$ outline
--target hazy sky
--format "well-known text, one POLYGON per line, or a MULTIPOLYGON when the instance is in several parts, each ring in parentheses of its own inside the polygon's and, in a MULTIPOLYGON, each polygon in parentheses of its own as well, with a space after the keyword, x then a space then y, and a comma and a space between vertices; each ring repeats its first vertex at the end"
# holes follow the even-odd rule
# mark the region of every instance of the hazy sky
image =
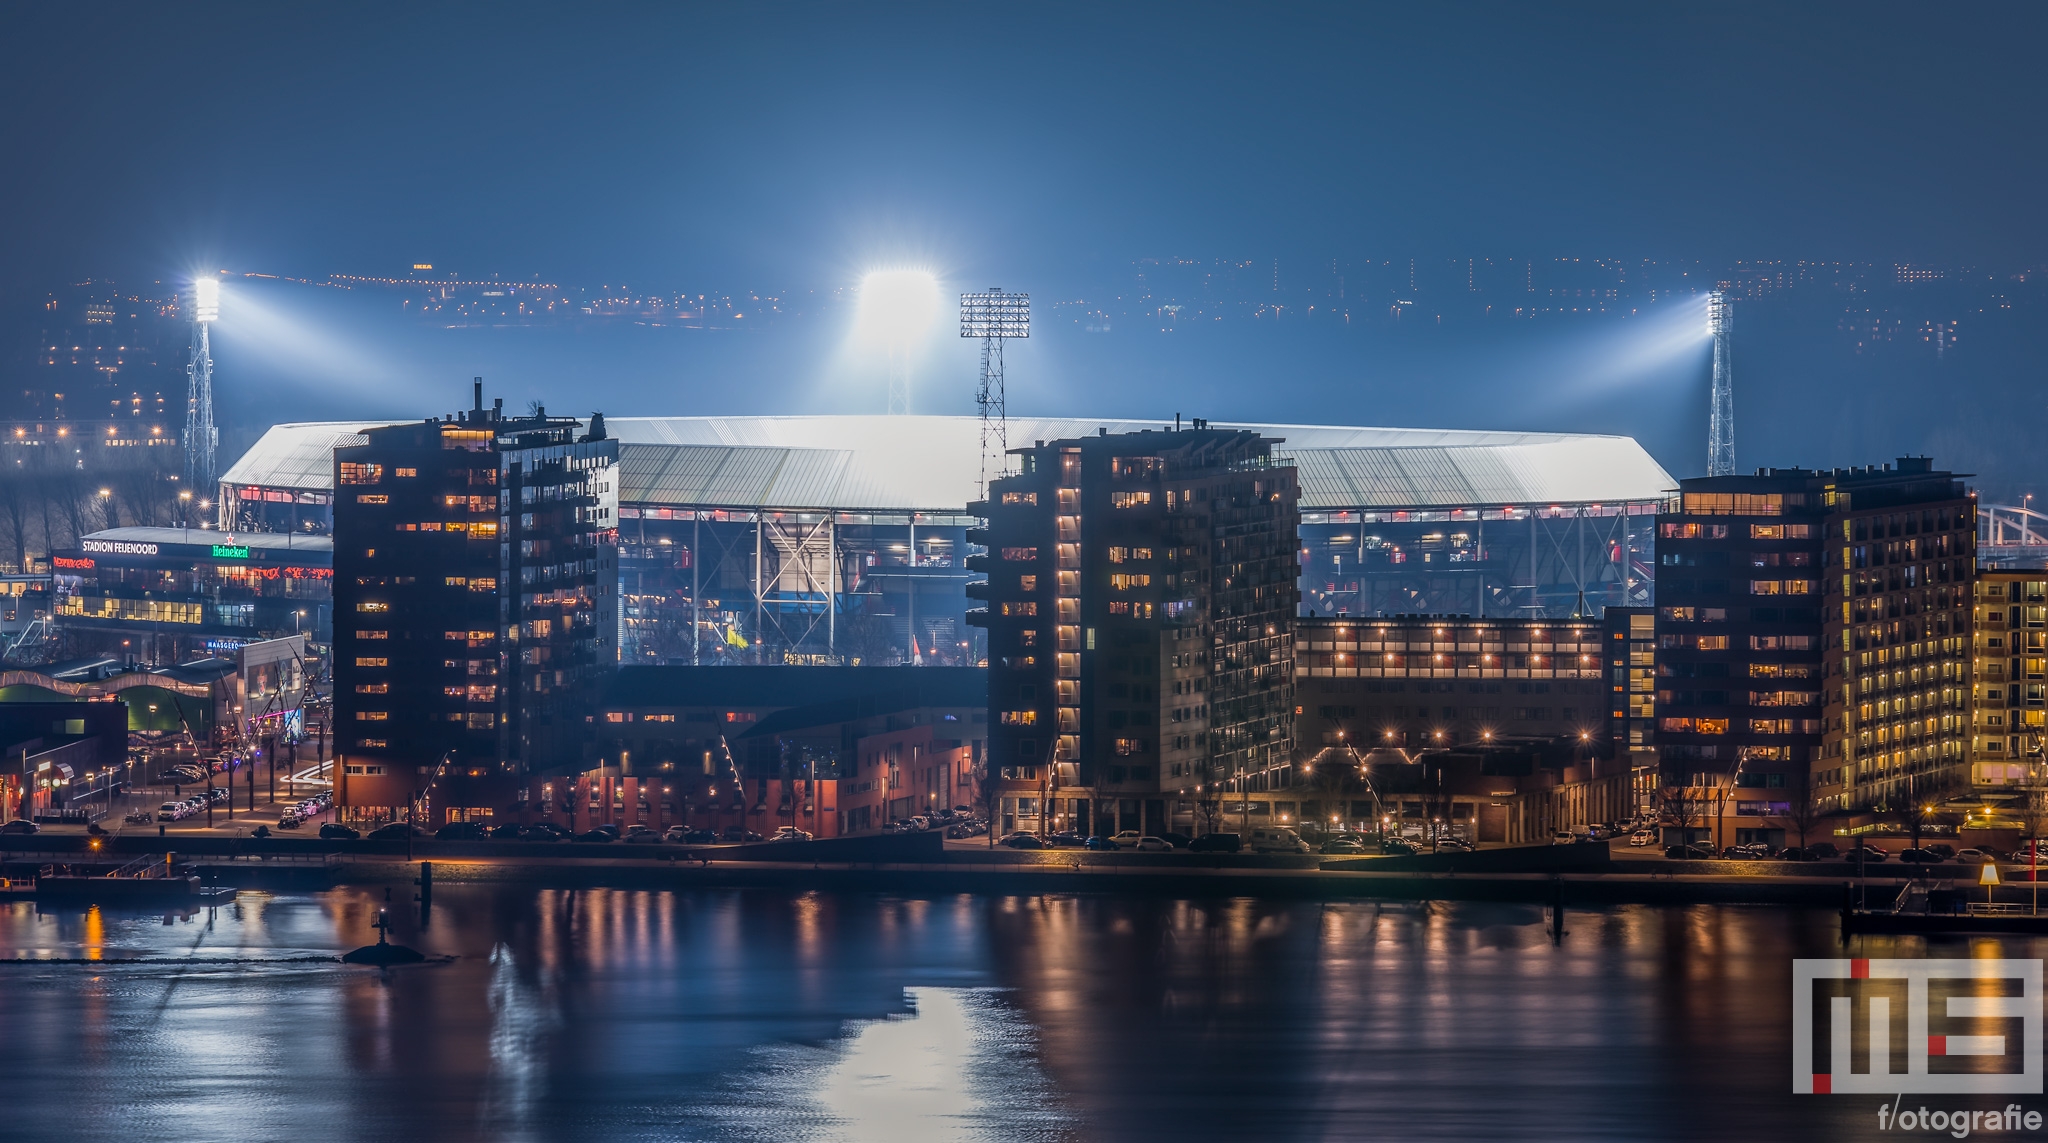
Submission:
MULTIPOLYGON (((23 313, 56 281, 167 279, 212 266, 302 275, 401 273, 412 264, 585 285, 832 293, 875 265, 923 263, 953 287, 1001 284, 1049 301, 1128 279, 1137 257, 1279 259, 1283 267, 1393 256, 1963 262, 2009 271, 2048 262, 2042 4, 892 5, 99 5, 11 5, 1 26, 0 303, 23 313)), ((1254 330, 1202 342, 1047 331, 1014 357, 1019 412, 1627 431, 1681 476, 1699 470, 1705 421, 1704 355, 1667 357, 1617 379, 1638 334, 1333 341, 1254 330)), ((461 402, 473 372, 509 395, 624 413, 880 410, 875 381, 836 370, 842 330, 818 322, 743 341, 420 333, 256 297, 217 339, 225 422, 245 429, 271 419, 434 413, 461 402)), ((1994 362, 1875 377, 1856 359, 1824 352, 1837 323, 1823 308, 1811 321, 1743 342, 1737 356, 1740 463, 1858 463, 1928 449, 1989 472, 2000 460, 1980 426, 2013 415, 2048 416, 2031 343, 2007 337, 1994 362), (1935 410, 1875 397, 1881 383, 1910 393, 1930 380, 1951 400, 1935 410)), ((972 349, 953 340, 928 368, 921 410, 971 412, 972 349)))
POLYGON ((2035 56, 2048 24, 2042 5, 1807 4, 1135 5, 206 5, 12 5, 6 17, 0 251, 16 289, 55 275, 143 273, 190 260, 318 273, 400 267, 415 261, 565 280, 815 281, 909 249, 970 273, 1053 277, 1147 253, 1197 251, 1203 256, 1399 252, 2030 262, 2043 258, 2044 86, 2035 56))

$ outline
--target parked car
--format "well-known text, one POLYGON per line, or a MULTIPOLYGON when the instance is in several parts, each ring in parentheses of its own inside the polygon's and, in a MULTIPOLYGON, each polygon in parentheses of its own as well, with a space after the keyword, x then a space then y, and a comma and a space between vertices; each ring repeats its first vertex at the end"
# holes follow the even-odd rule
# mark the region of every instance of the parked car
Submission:
POLYGON ((999 844, 1009 848, 1023 850, 1038 850, 1047 848, 1044 842, 1035 835, 1021 832, 1012 834, 999 840, 999 844))
POLYGON ((473 840, 481 840, 487 836, 484 826, 476 822, 461 821, 447 823, 435 831, 434 836, 436 840, 450 841, 473 840))
POLYGON ((1118 848, 1132 848, 1143 834, 1136 830, 1122 830, 1111 836, 1111 840, 1115 843, 1118 848))
POLYGON ((611 843, 618 839, 611 831, 600 828, 594 828, 573 836, 573 840, 577 842, 592 843, 611 843))
POLYGON ((1435 848, 1440 852, 1474 852, 1476 846, 1462 838, 1451 836, 1443 836, 1435 840, 1435 848))
POLYGON ((281 816, 278 823, 278 829, 299 829, 304 823, 305 819, 294 814, 288 813, 281 816))
POLYGON ((1074 830, 1065 830, 1050 834, 1045 839, 1049 848, 1084 848, 1088 839, 1074 830))
POLYGON ((41 828, 38 824, 24 819, 14 819, 0 826, 0 835, 32 835, 40 832, 41 828))
POLYGON ((645 824, 634 824, 626 829, 620 840, 627 844, 659 844, 663 839, 661 832, 645 824))
POLYGON ((1737 860, 1765 860, 1774 855, 1771 847, 1762 843, 1746 843, 1725 847, 1721 855, 1724 859, 1737 860))
POLYGON ((1665 855, 1668 860, 1702 860, 1714 858, 1715 854, 1711 847, 1696 843, 1668 845, 1665 855))
POLYGON ((1917 864, 1939 863, 1944 860, 1941 856, 1926 849, 1909 847, 1904 849, 1898 854, 1898 858, 1902 863, 1917 864))
POLYGON ((148 824, 155 820, 153 814, 146 809, 132 812, 126 815, 124 819, 124 824, 148 824))
POLYGON ((167 801, 162 803, 157 812, 157 821, 174 821, 181 820, 187 814, 186 803, 179 801, 167 801))
POLYGON ((759 842, 763 840, 760 834, 740 826, 727 826, 723 832, 724 840, 729 843, 738 843, 759 842))
POLYGON ((1173 846, 1164 839, 1154 835, 1146 835, 1138 838, 1135 842, 1127 844, 1119 840, 1119 849, 1131 849, 1142 852, 1172 852, 1173 846))
POLYGON ((1247 846, 1252 853, 1309 853, 1310 849, 1292 829, 1281 827, 1253 828, 1247 846))
POLYGON ((688 829, 684 834, 682 840, 685 844, 698 845, 710 845, 719 843, 719 837, 716 831, 706 828, 688 829))
POLYGON ((1835 860, 1841 856, 1841 851, 1836 845, 1830 842, 1819 842, 1805 847, 1805 851, 1809 855, 1808 860, 1835 860))
POLYGON ((1982 864, 2001 860, 1997 854, 1988 850, 1977 848, 1967 848, 1953 854, 1957 861, 1966 864, 1982 864))
POLYGON ((1115 851, 1118 847, 1116 842, 1107 837, 1098 835, 1089 837, 1086 842, 1085 849, 1092 851, 1115 851))
POLYGON ((515 840, 521 837, 526 828, 517 823, 501 823, 488 831, 491 838, 497 840, 515 840))
POLYGON ((1939 855, 1945 859, 1957 857, 1956 849, 1946 843, 1931 843, 1921 846, 1922 849, 1939 855))
POLYGON ((1395 836, 1391 836, 1383 839, 1380 846, 1381 855, 1400 856, 1416 856, 1419 852, 1415 844, 1407 839, 1395 836))
POLYGON ((520 836, 523 840, 550 842, 567 839, 572 836, 571 831, 552 822, 539 822, 522 828, 520 836))
POLYGON ((1882 848, 1868 843, 1863 843, 1846 855, 1852 860, 1856 860, 1860 854, 1862 860, 1869 863, 1880 863, 1884 861, 1890 856, 1888 852, 1882 848))
POLYGON ((776 842, 807 842, 813 839, 813 835, 809 832, 790 826, 778 827, 776 834, 770 840, 776 842))
POLYGON ((1189 848, 1191 852, 1207 852, 1236 853, 1241 851, 1243 847, 1240 835, 1226 832, 1213 832, 1194 838, 1190 843, 1189 848))
POLYGON ((1163 832, 1157 835, 1175 848, 1184 849, 1188 848, 1193 839, 1190 835, 1174 832, 1163 832))
POLYGON ((409 838, 424 836, 424 830, 404 822, 393 822, 371 831, 367 836, 366 840, 405 840, 409 838))
POLYGON ((1325 855, 1361 855, 1365 853, 1365 848, 1358 842, 1341 838, 1332 838, 1318 847, 1318 852, 1325 855))
POLYGON ((345 825, 330 822, 321 825, 318 835, 322 840, 355 840, 361 838, 361 832, 345 825))

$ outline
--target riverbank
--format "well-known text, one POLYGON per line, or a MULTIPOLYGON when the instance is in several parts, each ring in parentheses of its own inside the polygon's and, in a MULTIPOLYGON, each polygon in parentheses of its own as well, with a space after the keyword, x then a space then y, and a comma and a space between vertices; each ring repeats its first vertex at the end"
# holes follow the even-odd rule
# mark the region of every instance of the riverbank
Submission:
MULTIPOLYGON (((954 848, 927 834, 777 844, 701 847, 475 842, 323 842, 316 839, 179 839, 175 860, 209 885, 270 890, 312 890, 343 884, 453 884, 500 883, 546 887, 669 890, 732 887, 906 893, 1058 894, 1087 893, 1326 900, 1459 900, 1555 903, 1560 895, 1571 905, 1731 903, 1839 907, 1845 885, 1859 886, 1858 900, 1889 902, 1910 879, 1975 882, 1974 867, 1871 865, 1859 880, 1854 864, 1616 859, 1603 844, 1492 849, 1472 853, 1379 858, 954 848)), ((81 851, 61 837, 10 838, 0 849, 0 862, 12 876, 26 876, 42 862, 79 862, 81 851)), ((153 836, 109 839, 100 860, 113 864, 162 846, 153 836)), ((2030 891, 2016 867, 1999 895, 2022 901, 2030 891)))

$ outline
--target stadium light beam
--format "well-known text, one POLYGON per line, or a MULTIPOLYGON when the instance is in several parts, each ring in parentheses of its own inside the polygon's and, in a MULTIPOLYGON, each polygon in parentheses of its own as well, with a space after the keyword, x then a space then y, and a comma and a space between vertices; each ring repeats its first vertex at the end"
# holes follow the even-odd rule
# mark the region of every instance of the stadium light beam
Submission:
POLYGON ((188 361, 188 404, 182 446, 185 458, 186 487, 204 490, 215 484, 218 432, 215 426, 209 327, 219 316, 220 281, 208 274, 193 281, 193 330, 188 361))
POLYGON ((1708 299, 1708 332, 1713 340, 1713 360, 1707 476, 1726 476, 1735 474, 1731 335, 1732 315, 1728 299, 1723 289, 1715 289, 1708 299))
POLYGON ((883 349, 888 363, 888 413, 905 414, 910 413, 910 366, 913 349, 928 335, 940 312, 937 276, 923 269, 891 269, 868 272, 861 283, 857 327, 863 339, 883 349))
POLYGON ((217 278, 210 276, 197 278, 193 283, 194 305, 194 320, 201 323, 209 323, 218 319, 219 313, 220 284, 217 278))

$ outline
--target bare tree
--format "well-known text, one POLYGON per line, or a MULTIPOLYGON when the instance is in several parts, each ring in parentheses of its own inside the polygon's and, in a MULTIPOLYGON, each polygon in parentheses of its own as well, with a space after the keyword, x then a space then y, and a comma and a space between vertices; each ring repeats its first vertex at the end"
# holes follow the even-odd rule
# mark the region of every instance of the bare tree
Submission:
POLYGON ((1666 772, 1662 777, 1661 803, 1664 817, 1679 830, 1681 843, 1691 843, 1693 831, 1705 816, 1710 794, 1704 786, 1694 784, 1698 776, 1680 772, 1666 772))
POLYGON ((1794 830, 1799 838, 1799 847, 1803 850, 1807 847, 1809 835, 1825 815, 1809 774, 1801 773, 1799 777, 1799 784, 1789 792, 1786 812, 1774 816, 1788 828, 1794 830))
POLYGON ((2024 834, 2023 841, 2029 841, 2040 837, 2044 826, 2048 826, 2048 790, 2040 787, 2028 787, 2023 789, 2016 812, 2021 821, 2024 834))
POLYGON ((976 803, 987 826, 988 847, 992 849, 996 838, 997 826, 997 814, 1000 809, 1003 788, 999 772, 993 764, 993 751, 985 744, 980 759, 974 769, 976 803))
POLYGON ((16 471, 7 474, 7 479, 0 479, 0 520, 4 520, 12 546, 15 563, 19 570, 26 572, 31 564, 28 533, 35 492, 31 475, 17 467, 16 471))

